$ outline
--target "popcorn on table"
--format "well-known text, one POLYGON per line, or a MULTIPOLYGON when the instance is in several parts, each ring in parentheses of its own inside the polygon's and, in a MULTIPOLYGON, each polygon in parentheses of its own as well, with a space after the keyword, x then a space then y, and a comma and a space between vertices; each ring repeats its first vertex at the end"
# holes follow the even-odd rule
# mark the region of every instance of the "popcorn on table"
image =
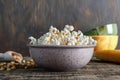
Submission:
POLYGON ((64 29, 60 31, 56 28, 52 26, 50 26, 49 30, 50 31, 44 34, 43 33, 43 37, 42 35, 41 37, 37 39, 31 36, 32 37, 29 37, 30 41, 31 39, 30 44, 36 45, 34 44, 41 45, 65 45, 72 46, 87 45, 93 45, 97 43, 98 42, 91 37, 92 36, 87 36, 83 35, 83 34, 80 30, 76 31, 74 31, 74 26, 70 25, 65 25, 64 29))

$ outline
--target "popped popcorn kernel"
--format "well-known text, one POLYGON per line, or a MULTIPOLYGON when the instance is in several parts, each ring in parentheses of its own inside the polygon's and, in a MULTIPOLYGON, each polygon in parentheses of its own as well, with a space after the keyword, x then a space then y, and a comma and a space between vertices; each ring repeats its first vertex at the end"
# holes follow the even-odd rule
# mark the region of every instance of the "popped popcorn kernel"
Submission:
POLYGON ((35 45, 33 44, 44 45, 65 45, 72 46, 87 45, 93 45, 97 44, 97 41, 92 38, 93 37, 83 35, 83 34, 80 30, 76 31, 74 31, 74 26, 70 25, 65 25, 64 29, 62 30, 61 31, 56 28, 52 26, 50 26, 49 30, 50 31, 44 34, 40 38, 36 39, 33 37, 32 36, 28 38, 31 40, 30 43, 31 44, 35 45))

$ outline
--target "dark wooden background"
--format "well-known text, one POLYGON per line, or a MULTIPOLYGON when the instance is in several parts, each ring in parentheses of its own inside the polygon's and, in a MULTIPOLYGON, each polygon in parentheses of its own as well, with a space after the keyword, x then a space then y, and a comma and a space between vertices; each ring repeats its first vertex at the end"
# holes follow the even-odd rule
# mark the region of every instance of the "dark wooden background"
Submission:
MULTIPOLYGON (((8 50, 12 50, 23 53, 23 55, 29 55, 28 51, 28 47, 26 45, 28 42, 28 37, 30 36, 34 36, 37 38, 46 32, 47 32, 50 25, 56 26, 58 29, 62 29, 63 28, 65 24, 71 24, 75 26, 76 26, 75 29, 79 29, 83 31, 84 32, 97 26, 98 26, 110 23, 117 23, 118 25, 119 31, 120 29, 120 0, 0 0, 0 52, 4 52, 8 50)), ((119 43, 117 48, 120 48, 120 43, 119 43)))

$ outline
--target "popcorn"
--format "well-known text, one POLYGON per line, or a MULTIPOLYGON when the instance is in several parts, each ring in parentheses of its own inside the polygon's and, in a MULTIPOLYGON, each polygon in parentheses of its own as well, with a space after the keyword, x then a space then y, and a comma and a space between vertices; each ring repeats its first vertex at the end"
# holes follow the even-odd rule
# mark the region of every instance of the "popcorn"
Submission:
POLYGON ((33 45, 35 44, 42 45, 65 45, 72 46, 87 45, 93 45, 97 43, 98 42, 93 39, 92 38, 92 37, 87 36, 83 35, 83 34, 80 30, 76 31, 72 31, 74 30, 74 26, 70 25, 65 25, 64 29, 60 31, 56 28, 52 26, 50 26, 49 32, 48 32, 42 36, 40 38, 36 39, 33 37, 32 36, 28 38, 31 40, 30 43, 30 44, 34 44, 33 45))
POLYGON ((30 36, 32 37, 27 38, 31 40, 30 43, 30 44, 34 44, 32 45, 36 44, 36 40, 37 41, 34 37, 30 36))
POLYGON ((52 26, 50 26, 49 32, 55 33, 59 33, 59 30, 56 28, 52 26))
POLYGON ((56 39, 53 39, 51 40, 53 45, 60 45, 60 41, 56 39))
POLYGON ((83 34, 79 29, 77 33, 78 33, 78 36, 83 36, 83 34))
POLYGON ((73 31, 72 33, 72 37, 73 36, 77 37, 78 35, 79 34, 75 31, 73 31))
POLYGON ((71 34, 69 30, 65 29, 64 29, 63 33, 65 34, 63 35, 67 35, 66 36, 71 34))
POLYGON ((65 28, 63 29, 66 29, 70 31, 73 31, 74 29, 75 28, 71 25, 65 25, 65 28))

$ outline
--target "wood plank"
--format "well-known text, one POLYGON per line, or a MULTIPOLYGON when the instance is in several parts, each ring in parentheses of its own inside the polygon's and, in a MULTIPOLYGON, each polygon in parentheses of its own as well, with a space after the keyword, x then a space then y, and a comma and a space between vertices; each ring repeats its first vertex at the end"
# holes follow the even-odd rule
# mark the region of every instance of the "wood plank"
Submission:
POLYGON ((10 71, 0 71, 0 79, 4 79, 11 80, 15 79, 16 80, 21 80, 25 79, 30 80, 43 79, 41 80, 46 79, 60 79, 64 80, 62 79, 66 80, 64 79, 72 80, 70 79, 74 80, 77 79, 81 80, 85 79, 86 80, 119 80, 120 78, 120 68, 119 64, 104 62, 94 59, 91 62, 83 68, 81 69, 71 71, 63 72, 54 72, 46 70, 45 70, 38 68, 31 68, 24 70, 26 69, 18 69, 10 71))
MULTIPOLYGON (((27 37, 28 38, 30 36, 34 36, 37 38, 46 32, 47 32, 50 25, 53 25, 62 30, 65 24, 70 24, 74 25, 76 30, 79 29, 83 31, 84 32, 97 26, 100 26, 105 24, 112 23, 116 22, 118 25, 118 30, 120 30, 120 6, 120 1, 118 0, 68 0, 70 1, 66 0, 34 0, 28 1, 30 0, 0 0, 0 44, 1 44, 0 48, 0 52, 3 52, 7 50, 14 50, 23 53, 23 55, 28 55, 28 49, 26 45, 28 41, 27 37)), ((119 42, 118 48, 120 48, 120 44, 119 42)))

